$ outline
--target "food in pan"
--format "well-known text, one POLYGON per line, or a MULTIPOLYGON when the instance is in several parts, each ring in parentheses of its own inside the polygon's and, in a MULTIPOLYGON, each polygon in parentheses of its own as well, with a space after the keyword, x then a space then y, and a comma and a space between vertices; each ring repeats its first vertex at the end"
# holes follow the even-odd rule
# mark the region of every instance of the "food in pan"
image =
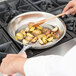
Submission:
MULTIPOLYGON (((42 45, 46 44, 53 41, 55 39, 56 41, 59 37, 59 29, 56 25, 55 28, 53 25, 53 29, 50 29, 45 27, 37 26, 38 27, 32 26, 32 23, 29 23, 27 28, 24 30, 19 31, 21 32, 16 33, 16 35, 14 37, 15 39, 23 43, 24 44, 36 43, 37 42, 41 44, 42 45)), ((51 26, 52 26, 52 25, 51 24, 51 26)))

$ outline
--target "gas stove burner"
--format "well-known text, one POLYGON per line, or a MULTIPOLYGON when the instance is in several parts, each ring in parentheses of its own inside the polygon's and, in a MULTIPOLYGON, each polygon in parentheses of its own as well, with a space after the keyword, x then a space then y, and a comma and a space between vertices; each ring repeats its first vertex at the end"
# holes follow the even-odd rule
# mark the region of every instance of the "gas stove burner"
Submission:
POLYGON ((75 17, 72 15, 68 15, 65 19, 64 17, 64 21, 67 25, 67 29, 74 32, 75 34, 76 32, 76 17, 75 17))
POLYGON ((53 9, 51 8, 55 8, 53 7, 51 2, 49 3, 45 1, 44 1, 39 4, 42 10, 43 9, 45 11, 49 9, 49 8, 53 9))
POLYGON ((76 32, 76 20, 75 20, 73 28, 74 32, 75 34, 76 32))
POLYGON ((27 0, 31 3, 33 3, 31 4, 37 8, 37 9, 41 11, 42 10, 43 11, 47 11, 48 12, 50 10, 54 9, 59 6, 57 3, 52 0, 27 0))
POLYGON ((71 0, 56 0, 57 3, 63 5, 61 4, 65 4, 69 2, 71 0))
POLYGON ((13 5, 12 7, 11 4, 6 1, 4 3, 7 7, 8 10, 6 10, 0 13, 1 17, 2 20, 3 18, 3 21, 9 23, 10 20, 14 17, 22 13, 30 11, 36 11, 37 9, 35 7, 31 6, 32 5, 27 2, 23 0, 18 0, 18 2, 17 0, 15 4, 16 4, 14 7, 16 8, 13 8, 13 5), (26 4, 26 5, 25 6, 25 4, 26 4))
POLYGON ((17 10, 18 8, 19 7, 24 5, 28 5, 27 1, 22 0, 18 0, 17 4, 16 5, 17 10))

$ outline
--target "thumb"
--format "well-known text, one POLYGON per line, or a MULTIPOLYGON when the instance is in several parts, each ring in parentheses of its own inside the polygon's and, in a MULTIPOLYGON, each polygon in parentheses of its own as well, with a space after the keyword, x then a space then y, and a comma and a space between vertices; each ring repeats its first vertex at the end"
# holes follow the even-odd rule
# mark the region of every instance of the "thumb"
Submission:
POLYGON ((20 55, 23 57, 27 58, 27 56, 25 52, 22 52, 20 55))

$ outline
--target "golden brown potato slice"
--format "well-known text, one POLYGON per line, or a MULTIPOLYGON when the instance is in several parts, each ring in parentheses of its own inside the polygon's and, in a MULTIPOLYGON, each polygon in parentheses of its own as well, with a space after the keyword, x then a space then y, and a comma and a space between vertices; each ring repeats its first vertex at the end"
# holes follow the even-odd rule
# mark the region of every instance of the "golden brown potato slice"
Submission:
POLYGON ((53 29, 52 30, 53 32, 57 32, 59 29, 57 26, 53 29))
POLYGON ((26 36, 25 30, 23 30, 19 31, 22 33, 25 38, 26 36))
POLYGON ((48 38, 52 36, 52 34, 48 34, 47 37, 48 38))
POLYGON ((25 32, 30 32, 28 31, 30 30, 28 26, 25 30, 25 32))
POLYGON ((43 37, 42 40, 45 45, 47 42, 47 38, 45 37, 43 37))
POLYGON ((44 34, 41 34, 37 36, 39 37, 37 38, 41 38, 47 35, 44 34))
POLYGON ((24 39, 22 41, 23 44, 28 44, 30 42, 24 39))
POLYGON ((51 42, 53 39, 53 37, 51 37, 46 40, 49 42, 51 42))
POLYGON ((38 35, 42 34, 41 33, 41 31, 39 30, 35 30, 34 29, 33 34, 38 35))
POLYGON ((30 30, 30 31, 34 31, 35 29, 35 27, 31 27, 30 30))
POLYGON ((28 25, 29 28, 33 27, 33 24, 35 23, 32 22, 31 21, 28 25))
POLYGON ((30 41, 34 43, 39 39, 36 37, 35 37, 30 41))
POLYGON ((42 40, 40 39, 42 38, 38 38, 38 42, 42 45, 44 44, 42 40))
POLYGON ((58 40, 59 39, 56 33, 55 34, 54 32, 53 37, 58 40))
POLYGON ((28 41, 31 41, 33 38, 29 36, 28 35, 25 39, 28 41))
POLYGON ((27 36, 32 37, 34 37, 31 33, 27 33, 27 36))
POLYGON ((40 26, 38 26, 37 29, 41 30, 44 29, 40 26))
POLYGON ((19 32, 19 33, 16 34, 16 36, 18 40, 22 40, 23 38, 23 34, 19 32))

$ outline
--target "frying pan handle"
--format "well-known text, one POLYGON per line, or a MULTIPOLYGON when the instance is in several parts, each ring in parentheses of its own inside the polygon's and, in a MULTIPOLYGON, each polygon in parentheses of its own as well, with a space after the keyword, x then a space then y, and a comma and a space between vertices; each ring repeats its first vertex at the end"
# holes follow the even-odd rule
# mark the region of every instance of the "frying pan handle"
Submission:
POLYGON ((31 45, 27 45, 27 46, 24 45, 22 49, 18 54, 22 54, 21 53, 26 51, 27 49, 31 48, 31 45))

